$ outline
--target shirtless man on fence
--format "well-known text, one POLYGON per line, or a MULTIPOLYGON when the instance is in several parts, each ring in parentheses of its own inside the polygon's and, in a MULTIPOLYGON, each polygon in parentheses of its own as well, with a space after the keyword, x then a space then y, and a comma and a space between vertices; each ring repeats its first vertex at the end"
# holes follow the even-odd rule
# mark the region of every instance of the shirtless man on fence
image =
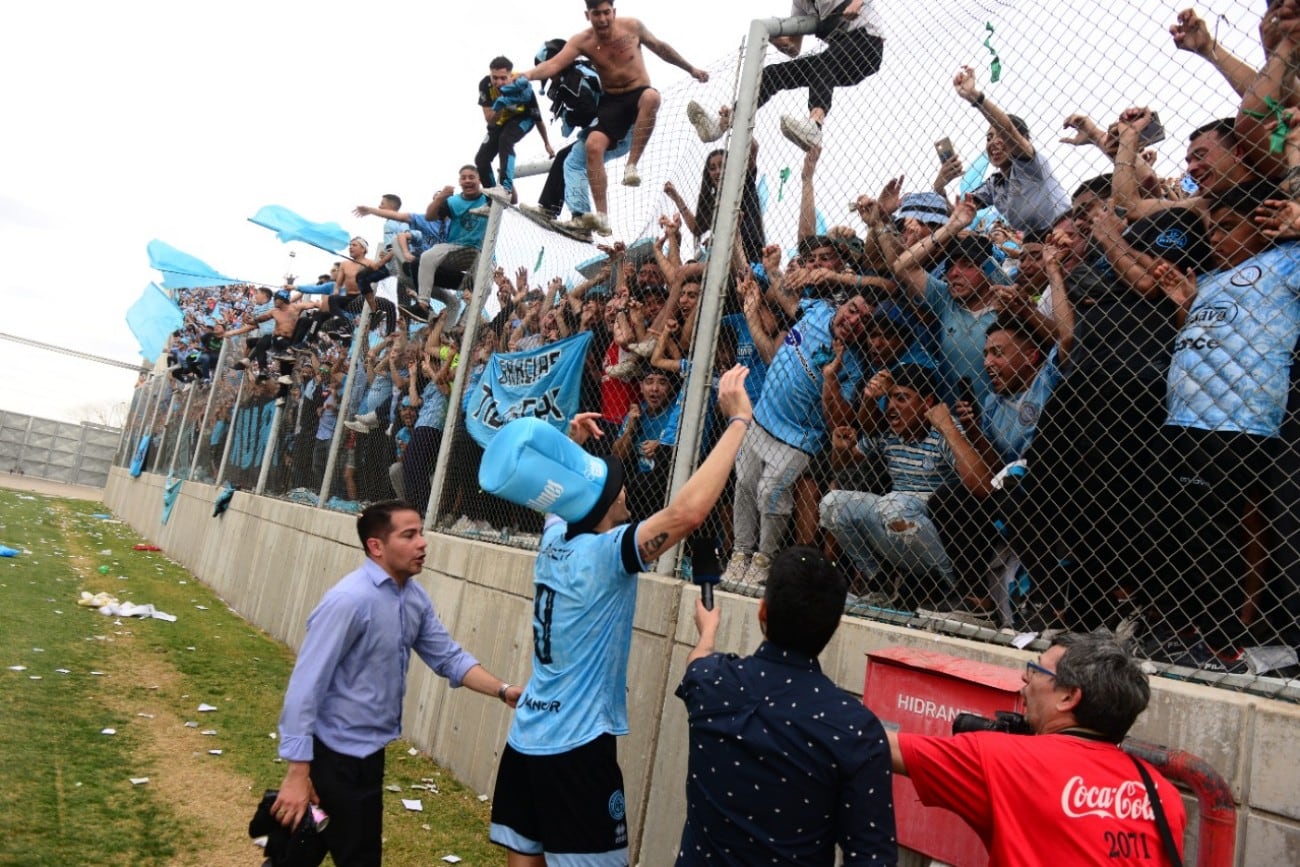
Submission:
POLYGON ((591 229, 602 235, 611 235, 607 213, 607 178, 604 165, 605 151, 619 141, 632 129, 633 137, 623 180, 627 187, 641 184, 637 164, 654 129, 661 96, 651 86, 642 51, 646 47, 665 61, 686 71, 700 83, 709 80, 708 72, 692 66, 675 49, 652 34, 641 21, 631 18, 617 18, 612 0, 585 0, 587 19, 591 26, 568 40, 564 48, 551 59, 519 74, 531 81, 544 80, 557 74, 581 55, 588 58, 599 74, 603 92, 599 105, 597 123, 586 139, 587 170, 596 211, 582 216, 582 228, 591 229))

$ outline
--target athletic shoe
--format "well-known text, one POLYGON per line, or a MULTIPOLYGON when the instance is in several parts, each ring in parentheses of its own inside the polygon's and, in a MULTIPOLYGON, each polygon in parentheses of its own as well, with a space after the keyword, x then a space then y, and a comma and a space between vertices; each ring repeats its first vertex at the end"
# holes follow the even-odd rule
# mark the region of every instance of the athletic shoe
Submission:
POLYGON ((357 420, 344 421, 344 426, 349 430, 359 434, 367 434, 371 432, 372 427, 357 420))
POLYGON ((584 215, 575 215, 572 219, 565 221, 554 220, 548 225, 553 229, 571 238, 588 243, 592 241, 592 230, 588 226, 584 215))
POLYGON ((744 577, 750 563, 750 553, 737 551, 733 553, 724 572, 721 576, 720 583, 723 588, 732 591, 736 591, 742 586, 744 577))
POLYGON ((486 187, 482 188, 482 192, 490 199, 499 203, 508 208, 512 203, 512 193, 501 185, 491 187, 486 187))
POLYGON ((766 583, 771 563, 771 557, 760 552, 754 554, 744 575, 740 592, 750 596, 761 596, 766 583))
POLYGON ((369 429, 379 425, 379 420, 376 412, 373 411, 356 416, 356 421, 366 425, 369 429))
POLYGON ((780 121, 780 128, 783 135, 802 150, 809 151, 813 146, 820 145, 822 137, 822 130, 821 126, 809 119, 796 117, 791 115, 783 115, 780 121))
POLYGON ((609 236, 612 234, 607 215, 599 212, 591 212, 586 214, 582 217, 584 225, 599 235, 604 236, 609 236))
POLYGON ((633 187, 638 187, 641 183, 641 178, 638 171, 637 164, 629 162, 626 166, 622 183, 624 186, 633 187))
POLYGON ((711 143, 722 137, 723 131, 717 115, 705 108, 697 102, 693 100, 687 104, 687 116, 702 142, 711 143))

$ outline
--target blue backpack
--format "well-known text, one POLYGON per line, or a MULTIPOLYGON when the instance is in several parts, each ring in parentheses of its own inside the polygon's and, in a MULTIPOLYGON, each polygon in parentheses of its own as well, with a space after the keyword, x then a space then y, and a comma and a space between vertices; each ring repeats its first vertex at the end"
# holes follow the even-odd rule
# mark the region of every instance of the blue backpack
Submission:
MULTIPOLYGON (((599 77, 594 68, 584 59, 578 59, 552 78, 543 82, 543 91, 550 100, 552 116, 560 121, 563 134, 568 137, 574 130, 586 127, 595 120, 602 89, 599 77)), ((544 44, 535 56, 535 63, 539 64, 556 56, 566 44, 565 39, 551 39, 544 44)))

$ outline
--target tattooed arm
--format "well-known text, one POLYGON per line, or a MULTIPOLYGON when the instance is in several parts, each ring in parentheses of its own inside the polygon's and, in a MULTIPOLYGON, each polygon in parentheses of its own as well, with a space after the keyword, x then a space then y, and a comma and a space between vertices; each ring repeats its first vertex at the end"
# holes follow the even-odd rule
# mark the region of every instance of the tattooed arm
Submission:
POLYGON ((687 536, 703 523, 721 494, 732 469, 742 441, 752 419, 752 408, 744 387, 747 368, 736 366, 722 376, 719 385, 719 409, 729 420, 723 434, 706 459, 665 507, 638 525, 636 543, 643 563, 650 564, 667 549, 687 536))

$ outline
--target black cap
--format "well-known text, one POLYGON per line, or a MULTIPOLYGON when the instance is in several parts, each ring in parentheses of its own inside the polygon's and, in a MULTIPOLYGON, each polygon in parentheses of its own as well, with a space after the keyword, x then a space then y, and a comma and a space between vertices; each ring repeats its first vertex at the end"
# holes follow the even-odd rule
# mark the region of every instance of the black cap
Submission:
POLYGON ((946 246, 946 252, 949 259, 970 261, 982 267, 992 256, 991 244, 988 238, 977 234, 966 234, 960 236, 946 246))
POLYGON ((1135 250, 1163 259, 1181 270, 1190 269, 1198 274, 1207 271, 1212 252, 1204 220, 1195 209, 1183 207, 1171 207, 1159 211, 1136 221, 1125 230, 1124 237, 1135 250))
POLYGON ((601 456, 600 460, 604 461, 607 467, 607 473, 601 493, 589 513, 578 521, 569 524, 566 533, 566 538, 571 539, 580 534, 590 532, 604 517, 612 503, 616 500, 624 485, 625 474, 621 461, 614 456, 601 456))

